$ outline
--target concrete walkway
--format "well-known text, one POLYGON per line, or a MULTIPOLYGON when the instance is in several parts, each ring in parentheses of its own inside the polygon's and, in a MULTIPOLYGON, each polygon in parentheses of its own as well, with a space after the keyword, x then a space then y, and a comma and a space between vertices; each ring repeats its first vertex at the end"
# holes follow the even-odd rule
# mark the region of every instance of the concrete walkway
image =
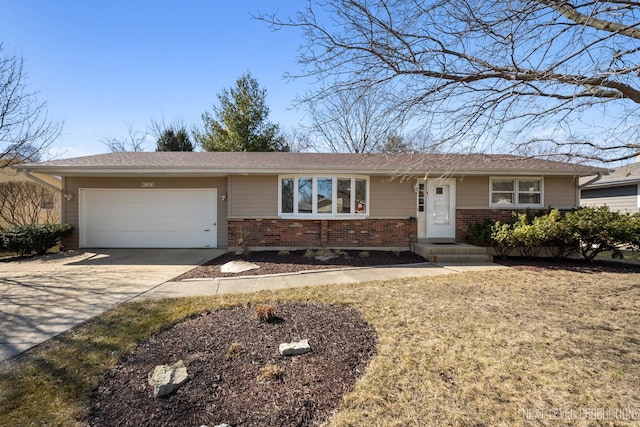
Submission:
POLYGON ((0 262, 0 361, 12 357, 113 307, 129 300, 225 252, 224 250, 208 249, 112 249, 110 250, 74 251, 11 262, 0 262))
POLYGON ((136 297, 138 299, 226 294, 233 293, 249 293, 264 290, 273 290, 299 287, 353 283, 378 280, 387 280, 411 277, 434 276, 472 271, 507 269, 508 267, 491 263, 485 263, 473 265, 450 265, 426 263, 417 264, 363 268, 348 268, 336 270, 319 270, 296 273, 259 276, 229 277, 210 279, 195 279, 178 282, 166 282, 136 297))
POLYGON ((421 276, 431 276, 481 270, 507 268, 494 264, 468 265, 441 265, 428 263, 370 268, 350 268, 265 276, 251 276, 175 282, 168 281, 204 262, 223 254, 225 250, 207 249, 147 249, 113 249, 104 250, 72 252, 11 262, 0 263, 0 361, 10 358, 124 302, 143 299, 252 292, 288 288, 392 279, 421 276))

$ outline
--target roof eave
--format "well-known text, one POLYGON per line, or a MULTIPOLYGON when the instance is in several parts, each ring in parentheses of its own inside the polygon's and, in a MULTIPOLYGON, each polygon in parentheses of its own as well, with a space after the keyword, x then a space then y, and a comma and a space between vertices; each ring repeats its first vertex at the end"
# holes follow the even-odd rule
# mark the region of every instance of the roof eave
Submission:
POLYGON ((122 166, 116 167, 56 166, 23 165, 18 169, 25 169, 34 172, 63 176, 121 176, 126 175, 181 176, 207 176, 246 175, 303 174, 307 173, 322 174, 330 174, 341 173, 375 175, 400 176, 424 176, 427 172, 430 177, 458 175, 504 175, 521 176, 544 175, 567 176, 587 176, 595 174, 594 170, 578 170, 569 168, 565 170, 547 169, 502 168, 452 169, 402 168, 389 168, 315 167, 311 166, 282 168, 266 167, 257 168, 245 167, 241 168, 229 167, 140 167, 122 166))
POLYGON ((615 186, 620 186, 638 184, 640 183, 640 177, 635 177, 631 178, 618 179, 603 181, 599 181, 593 184, 587 186, 584 188, 597 188, 615 186))

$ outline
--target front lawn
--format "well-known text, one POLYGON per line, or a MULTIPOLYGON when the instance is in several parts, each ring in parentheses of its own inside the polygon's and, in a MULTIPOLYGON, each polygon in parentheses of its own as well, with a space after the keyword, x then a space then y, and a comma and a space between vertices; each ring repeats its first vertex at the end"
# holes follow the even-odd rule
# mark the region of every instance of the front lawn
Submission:
POLYGON ((357 284, 294 289, 246 295, 229 295, 140 302, 123 305, 30 353, 0 366, 0 425, 78 425, 90 406, 89 397, 98 377, 149 335, 194 313, 253 304, 307 301, 339 304, 358 309, 378 334, 378 352, 352 392, 348 393, 329 425, 378 425, 382 426, 439 425, 513 426, 517 425, 638 425, 640 416, 640 273, 628 273, 586 268, 576 271, 540 268, 525 268, 357 284))

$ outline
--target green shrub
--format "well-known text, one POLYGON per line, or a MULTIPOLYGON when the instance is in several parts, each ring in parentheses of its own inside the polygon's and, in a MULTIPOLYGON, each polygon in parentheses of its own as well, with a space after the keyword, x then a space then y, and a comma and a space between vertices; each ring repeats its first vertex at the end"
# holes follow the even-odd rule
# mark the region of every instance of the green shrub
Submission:
POLYGON ((631 248, 636 251, 640 250, 640 211, 630 217, 630 235, 629 244, 631 248))
POLYGON ((0 244, 6 251, 13 252, 19 255, 25 255, 35 252, 40 255, 45 254, 48 250, 57 245, 62 237, 67 237, 73 233, 73 227, 67 224, 44 224, 40 225, 28 225, 0 232, 0 244))
POLYGON ((580 240, 569 228, 564 216, 558 209, 552 209, 548 214, 534 218, 532 226, 536 229, 536 233, 539 240, 539 244, 543 246, 548 256, 558 259, 566 258, 578 252, 580 240))
POLYGON ((509 239, 511 246, 517 249, 520 255, 528 258, 538 256, 541 248, 541 241, 538 229, 533 224, 535 218, 529 212, 525 213, 517 214, 516 219, 511 228, 511 235, 509 239))
POLYGON ((506 257, 513 250, 517 250, 520 255, 528 257, 537 256, 543 248, 549 256, 560 259, 579 253, 587 260, 592 261, 600 252, 611 251, 613 257, 622 257, 621 249, 628 248, 640 251, 640 212, 632 215, 611 210, 605 207, 586 207, 563 215, 557 208, 546 212, 534 213, 530 211, 518 214, 514 212, 512 221, 508 223, 496 222, 492 224, 490 220, 470 225, 467 229, 467 239, 470 243, 483 246, 492 245, 499 256, 506 257))
POLYGON ((512 224, 506 223, 502 223, 498 221, 491 227, 491 233, 492 245, 497 255, 503 258, 507 257, 512 249, 516 247, 513 245, 512 231, 513 227, 512 224))
POLYGON ((466 231, 466 238, 467 242, 473 245, 480 246, 493 246, 494 243, 492 237, 492 228, 496 222, 490 219, 485 219, 484 221, 468 225, 466 231))
POLYGON ((612 251, 612 258, 622 258, 621 248, 633 245, 639 238, 633 233, 638 231, 636 223, 630 215, 610 210, 607 205, 600 207, 584 207, 566 216, 568 230, 580 241, 580 253, 586 260, 591 261, 601 252, 612 251))

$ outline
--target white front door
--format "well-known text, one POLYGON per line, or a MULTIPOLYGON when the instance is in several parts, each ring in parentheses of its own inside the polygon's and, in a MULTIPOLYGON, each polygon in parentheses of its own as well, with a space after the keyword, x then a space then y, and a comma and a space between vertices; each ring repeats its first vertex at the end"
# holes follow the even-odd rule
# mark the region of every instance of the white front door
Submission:
POLYGON ((439 179, 418 180, 418 234, 420 238, 435 239, 455 239, 455 220, 456 182, 455 178, 437 178, 439 179))

